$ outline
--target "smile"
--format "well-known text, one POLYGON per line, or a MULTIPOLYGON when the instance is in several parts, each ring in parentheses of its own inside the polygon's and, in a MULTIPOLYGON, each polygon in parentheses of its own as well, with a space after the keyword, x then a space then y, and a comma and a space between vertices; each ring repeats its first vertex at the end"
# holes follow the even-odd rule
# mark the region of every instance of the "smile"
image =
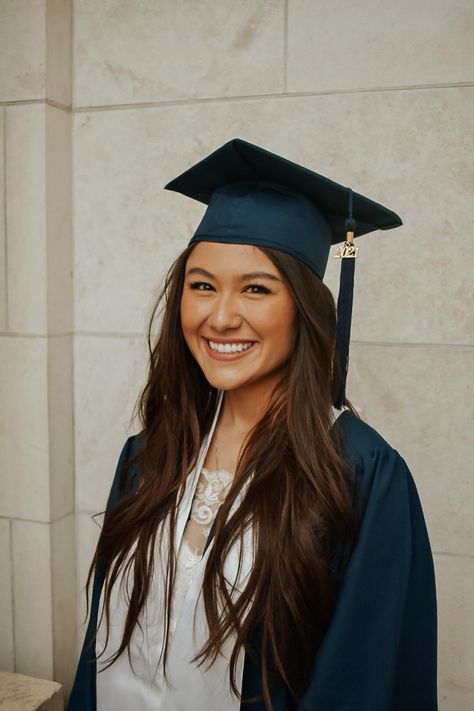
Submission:
POLYGON ((204 339, 203 339, 207 347, 207 351, 210 356, 219 360, 231 360, 241 358, 255 346, 256 341, 226 342, 215 341, 205 338, 204 339))
POLYGON ((224 353, 234 353, 241 352, 247 350, 252 346, 254 342, 250 341, 249 342, 231 343, 233 344, 228 343, 216 342, 208 340, 209 348, 215 352, 224 353))

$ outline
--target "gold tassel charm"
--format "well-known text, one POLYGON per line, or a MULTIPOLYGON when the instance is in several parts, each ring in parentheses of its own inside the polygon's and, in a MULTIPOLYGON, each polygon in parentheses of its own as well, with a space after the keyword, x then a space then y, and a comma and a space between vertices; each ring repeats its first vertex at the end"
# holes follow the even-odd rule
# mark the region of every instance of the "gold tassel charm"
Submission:
POLYGON ((354 237, 354 231, 347 231, 346 236, 346 240, 343 245, 336 248, 335 258, 358 258, 359 246, 354 245, 353 241, 354 237))

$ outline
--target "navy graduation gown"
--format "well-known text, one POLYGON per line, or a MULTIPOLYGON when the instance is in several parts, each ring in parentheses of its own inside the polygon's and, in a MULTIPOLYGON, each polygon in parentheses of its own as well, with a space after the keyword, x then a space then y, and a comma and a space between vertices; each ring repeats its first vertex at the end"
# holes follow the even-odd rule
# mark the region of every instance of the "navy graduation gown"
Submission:
MULTIPOLYGON (((333 616, 320 648, 310 683, 302 700, 297 704, 282 684, 272 697, 274 711, 297 709, 304 711, 437 711, 437 604, 433 558, 421 504, 413 478, 404 460, 376 431, 349 411, 344 411, 337 420, 342 432, 346 458, 360 486, 363 515, 358 539, 354 548, 348 541, 341 544, 331 563, 341 580, 333 616)), ((89 622, 68 706, 69 711, 96 711, 96 667, 91 639, 97 624, 98 609, 103 578, 99 567, 94 579, 89 622)), ((119 482, 121 467, 143 446, 140 434, 128 439, 121 453, 107 505, 107 512, 111 511, 120 499, 119 482)), ((245 656, 241 695, 248 697, 261 692, 260 669, 245 656)), ((263 701, 255 703, 241 703, 241 711, 266 711, 263 701)), ((134 489, 139 472, 132 468, 129 473, 126 492, 134 489)), ((258 641, 258 630, 254 631, 253 642, 258 641)))

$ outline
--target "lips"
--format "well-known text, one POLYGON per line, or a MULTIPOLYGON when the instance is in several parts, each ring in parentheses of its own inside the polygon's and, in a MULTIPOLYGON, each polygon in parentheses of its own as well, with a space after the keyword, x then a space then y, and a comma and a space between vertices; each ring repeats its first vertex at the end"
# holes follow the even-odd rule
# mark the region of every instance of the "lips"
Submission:
POLYGON ((246 340, 220 341, 204 338, 207 352, 213 357, 219 359, 232 359, 241 357, 254 347, 255 341, 246 340))

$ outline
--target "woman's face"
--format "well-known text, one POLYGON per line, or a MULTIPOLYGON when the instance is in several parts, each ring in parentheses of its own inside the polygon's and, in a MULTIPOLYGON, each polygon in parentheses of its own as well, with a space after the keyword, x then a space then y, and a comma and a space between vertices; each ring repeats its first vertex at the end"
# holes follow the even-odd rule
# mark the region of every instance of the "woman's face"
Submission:
POLYGON ((181 322, 185 341, 211 386, 229 391, 251 384, 278 381, 292 346, 296 308, 289 290, 272 261, 259 249, 252 245, 226 244, 199 241, 188 258, 185 269, 185 278, 181 301, 181 322))

